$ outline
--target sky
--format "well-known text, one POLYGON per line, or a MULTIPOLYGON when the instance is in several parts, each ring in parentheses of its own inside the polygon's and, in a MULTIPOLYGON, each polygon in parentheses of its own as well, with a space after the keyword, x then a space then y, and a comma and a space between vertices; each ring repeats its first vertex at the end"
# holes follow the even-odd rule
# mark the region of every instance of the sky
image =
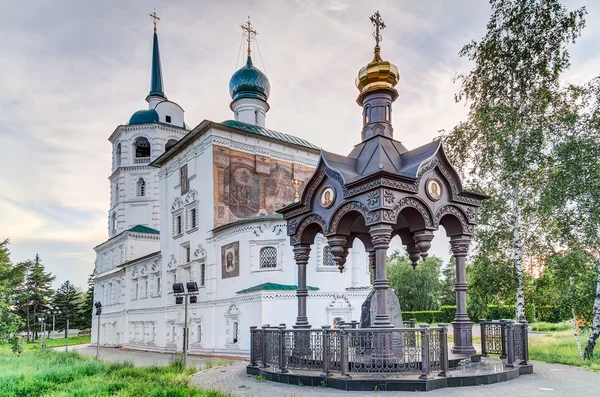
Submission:
MULTIPOLYGON (((158 28, 165 94, 185 109, 186 123, 193 127, 205 119, 220 121, 233 118, 227 82, 244 60, 240 26, 249 14, 258 34, 259 56, 254 57, 255 64, 266 73, 272 85, 266 127, 304 138, 328 151, 346 154, 360 141, 361 109, 355 102, 358 92, 353 82, 359 69, 371 60, 374 42, 369 17, 378 8, 388 26, 383 32, 382 57, 396 64, 400 71, 399 96, 393 106, 394 137, 410 149, 433 140, 442 129, 450 129, 466 116, 465 104, 453 102, 459 87, 452 81, 455 74, 468 72, 472 65, 457 55, 464 44, 483 37, 491 8, 484 0, 372 1, 329 0, 165 1, 99 1, 63 0, 51 2, 36 0, 4 3, 0 9, 0 223, 0 239, 10 238, 12 261, 31 259, 38 252, 47 270, 56 275, 55 288, 67 279, 84 288, 95 263, 94 247, 108 238, 109 176, 111 169, 111 146, 107 138, 137 110, 147 108, 145 98, 149 90, 153 23, 148 15, 154 8, 161 19, 158 28)), ((572 65, 564 80, 580 84, 596 76, 600 70, 599 39, 600 4, 587 0, 587 27, 576 44, 570 47, 572 65)), ((449 259, 448 240, 439 232, 429 253, 449 259)), ((564 1, 570 9, 586 5, 585 0, 564 1)))

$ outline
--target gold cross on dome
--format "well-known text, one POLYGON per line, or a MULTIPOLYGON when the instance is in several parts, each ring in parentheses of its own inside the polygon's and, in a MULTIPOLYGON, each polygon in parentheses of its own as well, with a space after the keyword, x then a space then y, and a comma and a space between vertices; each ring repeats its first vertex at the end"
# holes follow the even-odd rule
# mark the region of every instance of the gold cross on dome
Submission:
POLYGON ((251 41, 253 37, 257 35, 257 34, 256 30, 252 28, 252 25, 250 21, 250 17, 248 14, 248 20, 246 24, 244 24, 240 25, 240 26, 247 36, 246 39, 247 43, 247 47, 248 57, 252 56, 251 55, 251 41))
POLYGON ((295 202, 299 201, 300 198, 299 193, 299 187, 302 183, 303 182, 297 179, 292 179, 292 182, 295 188, 295 195, 294 200, 295 202))
POLYGON ((148 15, 152 18, 153 18, 154 29, 154 33, 158 32, 157 31, 157 24, 160 19, 157 15, 154 9, 154 12, 151 14, 148 15))
POLYGON ((380 14, 378 10, 369 18, 375 27, 375 31, 373 35, 376 41, 376 47, 379 47, 379 44, 382 39, 382 37, 380 31, 386 28, 386 26, 381 15, 380 14))

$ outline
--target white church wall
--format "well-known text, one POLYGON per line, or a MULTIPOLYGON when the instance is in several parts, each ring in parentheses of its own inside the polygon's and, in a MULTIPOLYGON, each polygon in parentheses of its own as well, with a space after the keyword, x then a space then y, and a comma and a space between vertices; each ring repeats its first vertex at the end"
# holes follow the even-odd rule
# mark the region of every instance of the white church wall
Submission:
POLYGON ((182 127, 184 124, 184 110, 177 104, 173 102, 169 101, 162 101, 156 105, 155 109, 158 113, 160 122, 167 123, 182 127))

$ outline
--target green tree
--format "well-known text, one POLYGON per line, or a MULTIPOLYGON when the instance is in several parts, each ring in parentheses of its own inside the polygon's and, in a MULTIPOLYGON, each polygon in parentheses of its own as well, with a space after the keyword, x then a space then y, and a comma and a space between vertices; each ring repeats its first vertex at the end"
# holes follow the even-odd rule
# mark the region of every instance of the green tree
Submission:
POLYGON ((40 331, 40 323, 38 319, 42 314, 48 310, 48 306, 51 301, 53 295, 53 291, 50 285, 55 278, 50 272, 46 273, 43 265, 37 253, 34 261, 26 261, 27 271, 24 294, 23 298, 29 311, 29 316, 33 321, 38 323, 33 327, 34 331, 35 339, 37 339, 38 331, 40 331))
MULTIPOLYGON (((499 201, 505 201, 495 206, 482 208, 481 215, 486 211, 504 207, 505 211, 495 215, 497 223, 481 224, 488 227, 486 246, 497 246, 501 257, 512 258, 516 283, 516 319, 525 319, 525 286, 523 274, 523 262, 524 252, 529 255, 541 253, 535 251, 544 246, 542 229, 544 222, 538 215, 540 193, 545 183, 552 119, 548 117, 560 91, 559 78, 569 66, 568 44, 576 40, 585 24, 585 8, 569 11, 556 0, 490 0, 492 11, 485 36, 478 42, 473 41, 462 48, 459 55, 473 61, 475 66, 468 74, 457 76, 462 86, 456 97, 457 102, 466 101, 469 105, 468 118, 443 137, 455 162, 499 201), (502 229, 494 233, 495 228, 502 229)), ((482 235, 477 236, 481 244, 482 235)))
POLYGON ((596 280, 595 291, 584 306, 577 313, 592 321, 593 328, 584 352, 585 358, 591 358, 600 334, 600 77, 583 86, 569 86, 564 89, 561 99, 562 106, 553 113, 553 117, 559 121, 554 136, 551 156, 552 164, 551 172, 544 193, 542 205, 542 213, 554 227, 556 242, 569 251, 576 252, 580 250, 586 250, 595 256, 596 262, 593 271, 596 280))
POLYGON ((53 301, 53 305, 58 308, 61 312, 57 317, 56 326, 59 329, 65 329, 65 338, 66 336, 67 315, 69 317, 69 328, 82 328, 84 318, 86 317, 85 309, 85 294, 80 289, 76 287, 68 280, 67 280, 56 290, 53 301))
POLYGON ((396 251, 388 258, 388 278, 390 282, 390 287, 394 289, 400 301, 402 311, 436 310, 439 306, 439 299, 441 292, 440 271, 442 260, 436 257, 429 257, 424 261, 419 262, 418 266, 414 270, 406 254, 396 251))
POLYGON ((440 287, 441 291, 439 301, 440 306, 449 306, 456 305, 456 297, 454 288, 456 271, 455 266, 455 259, 452 257, 448 263, 441 268, 441 285, 440 287))
POLYGON ((10 259, 9 244, 9 240, 0 241, 0 343, 4 343, 8 341, 12 338, 18 338, 18 331, 22 324, 22 320, 18 315, 14 313, 14 307, 9 303, 12 291, 14 290, 15 286, 19 279, 19 271, 15 269, 10 259))

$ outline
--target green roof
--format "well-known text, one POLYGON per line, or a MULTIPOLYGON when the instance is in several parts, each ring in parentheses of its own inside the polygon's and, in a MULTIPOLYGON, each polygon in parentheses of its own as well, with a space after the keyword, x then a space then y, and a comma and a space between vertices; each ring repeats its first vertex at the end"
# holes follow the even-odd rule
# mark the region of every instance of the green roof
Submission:
POLYGON ((159 121, 159 116, 155 109, 147 109, 145 110, 140 110, 134 113, 131 117, 128 124, 130 125, 147 124, 154 123, 159 121))
POLYGON ((230 81, 229 85, 230 95, 234 101, 241 98, 253 98, 267 101, 270 93, 270 84, 268 79, 265 74, 255 67, 254 67, 250 56, 248 56, 246 65, 235 72, 230 81))
POLYGON ((152 61, 151 84, 151 88, 148 96, 156 96, 165 97, 164 93, 163 84, 161 65, 159 51, 157 32, 154 32, 153 45, 152 61))
POLYGON ((315 150, 320 150, 320 148, 313 144, 303 139, 276 131, 267 129, 259 126, 234 120, 227 120, 221 123, 223 125, 245 131, 254 134, 263 136, 285 142, 315 150))
POLYGON ((158 230, 141 225, 137 225, 127 230, 128 231, 141 233, 156 234, 160 234, 160 232, 158 230))
MULTIPOLYGON (((236 292, 239 293, 243 293, 260 291, 264 290, 265 291, 275 291, 288 290, 293 291, 297 290, 297 285, 289 285, 279 284, 268 282, 251 287, 236 292)), ((307 290, 315 291, 320 289, 317 287, 307 286, 307 290)))

